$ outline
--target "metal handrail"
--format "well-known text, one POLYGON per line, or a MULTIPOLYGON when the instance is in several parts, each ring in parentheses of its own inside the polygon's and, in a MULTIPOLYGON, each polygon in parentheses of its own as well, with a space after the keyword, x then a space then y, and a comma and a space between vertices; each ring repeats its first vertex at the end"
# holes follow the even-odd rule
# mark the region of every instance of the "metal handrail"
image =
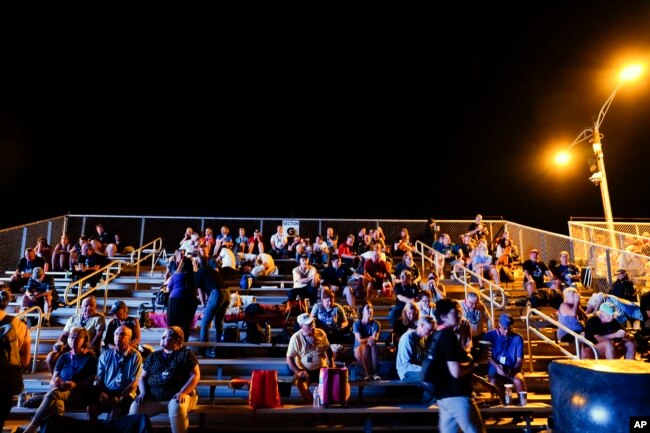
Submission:
POLYGON ((37 316, 38 320, 37 325, 29 328, 28 332, 33 332, 31 331, 36 330, 36 337, 34 343, 34 347, 32 357, 32 365, 31 374, 36 372, 36 366, 39 345, 40 343, 40 332, 42 324, 43 314, 43 310, 38 306, 32 306, 16 315, 17 319, 28 315, 33 311, 37 311, 38 315, 37 316))
POLYGON ((103 286, 104 292, 104 301, 103 312, 105 313, 107 308, 109 283, 115 279, 120 275, 122 267, 122 262, 119 260, 113 260, 105 266, 90 274, 76 281, 69 283, 64 290, 63 301, 66 306, 71 306, 76 303, 76 313, 79 313, 79 308, 82 300, 93 294, 99 287, 103 286), (105 272, 103 279, 98 282, 97 286, 90 288, 85 292, 83 292, 83 288, 87 281, 92 277, 105 272), (70 293, 76 286, 77 290, 77 296, 71 300, 68 300, 70 293))
POLYGON ((134 290, 138 290, 141 263, 142 263, 151 257, 151 269, 148 275, 153 276, 156 263, 162 256, 166 254, 165 250, 162 245, 163 239, 159 237, 148 243, 141 246, 132 252, 130 258, 130 265, 136 267, 135 278, 136 278, 134 290), (143 256, 146 250, 150 250, 152 251, 143 256))
POLYGON ((461 264, 456 264, 452 270, 452 278, 464 286, 465 294, 467 296, 468 289, 477 292, 479 296, 489 303, 490 307, 490 313, 492 321, 493 329, 496 329, 496 321, 494 311, 495 307, 500 309, 505 307, 506 297, 505 290, 501 287, 486 279, 483 276, 476 273, 461 264), (468 278, 467 279, 468 274, 477 278, 477 280, 485 285, 487 282, 487 290, 489 290, 489 296, 484 293, 485 288, 477 289, 467 282, 468 278), (496 301, 494 291, 497 291, 497 295, 500 295, 501 299, 500 303, 496 301), (463 276, 459 277, 457 273, 459 269, 463 271, 463 276))
POLYGON ((444 255, 434 249, 430 246, 418 240, 417 240, 415 244, 415 252, 420 253, 421 260, 421 264, 422 272, 424 272, 425 266, 425 261, 427 262, 435 268, 438 275, 442 276, 443 269, 441 269, 439 263, 441 260, 444 261, 444 255), (435 260, 431 258, 431 257, 435 257, 435 260))
POLYGON ((598 353, 594 344, 583 336, 561 324, 556 320, 537 309, 528 307, 526 313, 527 343, 528 347, 529 367, 529 371, 533 373, 533 360, 530 335, 531 331, 536 335, 549 344, 555 347, 567 356, 573 359, 580 359, 580 343, 584 344, 590 347, 594 353, 595 359, 598 359, 598 353), (576 353, 575 355, 565 349, 559 344, 545 335, 535 328, 530 325, 530 321, 531 313, 543 319, 563 330, 574 337, 576 348, 576 353))

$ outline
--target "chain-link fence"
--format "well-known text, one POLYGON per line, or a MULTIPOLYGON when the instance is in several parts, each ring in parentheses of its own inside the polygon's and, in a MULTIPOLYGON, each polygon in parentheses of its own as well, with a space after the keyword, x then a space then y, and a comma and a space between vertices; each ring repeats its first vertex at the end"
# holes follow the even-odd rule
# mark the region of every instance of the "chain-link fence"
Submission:
MULTIPOLYGON (((118 233, 120 237, 120 249, 130 246, 137 247, 157 237, 163 237, 163 246, 169 251, 176 249, 188 226, 202 233, 208 226, 218 234, 222 226, 228 226, 233 237, 237 237, 239 228, 243 227, 250 237, 255 229, 261 230, 266 244, 278 225, 292 228, 295 233, 312 240, 319 234, 325 235, 328 227, 332 227, 342 243, 350 233, 357 237, 360 228, 373 229, 382 227, 388 245, 392 246, 399 237, 402 227, 409 231, 412 240, 422 239, 427 228, 427 220, 361 219, 253 218, 239 217, 187 216, 75 215, 71 214, 0 231, 0 262, 3 270, 14 270, 26 247, 35 246, 37 236, 45 236, 53 247, 63 232, 67 233, 74 244, 81 234, 94 236, 96 223, 103 223, 109 233, 118 233)), ((522 260, 527 259, 531 248, 540 249, 540 258, 548 264, 552 260, 558 260, 560 251, 567 250, 573 263, 592 269, 596 285, 610 285, 615 268, 626 267, 633 278, 644 279, 650 251, 626 251, 626 243, 650 240, 642 235, 646 231, 650 231, 650 223, 616 224, 617 232, 613 234, 607 231, 604 223, 569 223, 570 236, 561 235, 502 220, 483 220, 483 225, 489 229, 489 238, 496 239, 507 229, 522 260), (612 248, 606 240, 613 237, 617 238, 616 247, 612 248)), ((468 231, 473 220, 436 220, 439 229, 436 234, 448 233, 453 243, 460 243, 462 235, 468 231)))

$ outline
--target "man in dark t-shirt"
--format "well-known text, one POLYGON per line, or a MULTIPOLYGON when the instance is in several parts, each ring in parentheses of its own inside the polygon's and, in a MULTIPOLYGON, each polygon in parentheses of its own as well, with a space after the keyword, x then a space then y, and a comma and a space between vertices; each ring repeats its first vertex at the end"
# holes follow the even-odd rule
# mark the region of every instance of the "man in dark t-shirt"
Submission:
POLYGON ((599 359, 617 359, 624 355, 626 359, 635 359, 636 351, 636 345, 631 337, 626 332, 618 321, 614 320, 617 314, 616 306, 610 302, 603 302, 600 306, 598 311, 587 320, 585 326, 585 336, 591 343, 595 344, 599 359))
POLYGON ((437 404, 439 408, 439 432, 444 433, 456 433, 459 427, 464 433, 475 432, 485 432, 480 412, 473 398, 472 373, 477 366, 472 360, 471 356, 466 352, 457 338, 454 329, 461 320, 461 310, 460 305, 456 300, 445 298, 437 302, 435 314, 440 334, 435 347, 434 368, 437 373, 437 378, 435 384, 435 395, 437 404))

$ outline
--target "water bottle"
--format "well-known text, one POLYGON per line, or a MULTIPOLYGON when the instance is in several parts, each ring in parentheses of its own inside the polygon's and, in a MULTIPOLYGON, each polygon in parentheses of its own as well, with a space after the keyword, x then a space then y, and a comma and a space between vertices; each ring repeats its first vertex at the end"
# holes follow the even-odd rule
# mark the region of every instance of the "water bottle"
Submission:
POLYGON ((25 403, 26 398, 26 394, 27 393, 23 392, 19 394, 17 404, 18 407, 23 407, 25 403))
POLYGON ((313 408, 319 408, 321 407, 320 396, 318 389, 318 387, 317 385, 314 389, 313 394, 313 408))
POLYGON ((506 405, 510 405, 512 402, 512 385, 508 386, 506 384, 505 388, 504 403, 506 405))
POLYGON ((265 343, 270 343, 271 341, 271 327, 269 323, 267 321, 265 324, 265 330, 264 334, 265 338, 265 343))

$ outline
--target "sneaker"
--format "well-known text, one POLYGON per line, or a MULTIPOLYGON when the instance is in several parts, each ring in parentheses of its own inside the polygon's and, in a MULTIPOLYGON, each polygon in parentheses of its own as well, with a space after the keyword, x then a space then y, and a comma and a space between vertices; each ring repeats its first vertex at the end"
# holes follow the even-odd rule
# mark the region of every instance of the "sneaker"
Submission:
POLYGON ((368 375, 364 377, 364 381, 371 381, 373 380, 373 376, 369 375, 368 375))
POLYGON ((383 380, 382 379, 379 375, 375 374, 372 376, 372 380, 377 381, 383 380))

